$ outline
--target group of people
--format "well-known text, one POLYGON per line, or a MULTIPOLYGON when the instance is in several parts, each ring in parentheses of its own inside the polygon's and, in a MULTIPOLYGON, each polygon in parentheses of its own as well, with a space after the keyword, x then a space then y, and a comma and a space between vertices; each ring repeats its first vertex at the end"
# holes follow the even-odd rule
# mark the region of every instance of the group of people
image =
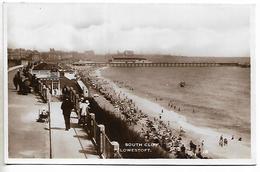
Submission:
POLYGON ((181 111, 181 108, 177 106, 174 102, 174 100, 170 100, 168 103, 168 108, 172 109, 173 108, 175 110, 181 111))
POLYGON ((16 73, 13 78, 13 83, 15 87, 16 90, 18 90, 18 93, 21 94, 25 95, 31 92, 31 87, 34 87, 33 76, 29 74, 29 69, 31 69, 27 67, 25 68, 19 69, 16 73))
MULTIPOLYGON (((65 123, 65 129, 67 132, 70 128, 70 116, 73 108, 75 108, 75 106, 71 100, 70 97, 70 90, 65 86, 62 90, 62 101, 61 108, 62 110, 65 123)), ((83 127, 85 127, 87 120, 87 116, 89 112, 90 107, 89 106, 90 104, 88 99, 83 97, 80 99, 79 106, 80 110, 78 116, 78 123, 79 125, 83 125, 83 127)))
MULTIPOLYGON (((221 135, 219 139, 219 146, 224 147, 224 146, 228 146, 228 139, 223 137, 223 135, 221 135)), ((232 141, 236 139, 235 138, 233 134, 230 140, 232 141)), ((242 137, 240 137, 239 136, 238 141, 242 141, 242 137)))
POLYGON ((221 135, 219 141, 219 146, 224 147, 222 146, 227 146, 228 145, 228 141, 227 138, 223 138, 223 135, 221 135))
MULTIPOLYGON (((150 117, 136 106, 135 102, 126 95, 119 90, 114 89, 114 87, 111 83, 104 79, 94 74, 94 69, 89 68, 89 70, 83 70, 79 72, 82 77, 85 77, 91 86, 101 94, 118 110, 121 115, 121 119, 125 121, 130 127, 137 128, 141 128, 138 131, 140 135, 144 138, 146 142, 157 143, 165 150, 179 158, 183 158, 185 153, 185 158, 203 158, 201 150, 201 146, 198 146, 193 156, 188 155, 185 151, 189 150, 185 148, 182 137, 185 131, 178 131, 170 128, 169 123, 167 126, 161 119, 155 118, 150 117), (183 155, 183 151, 185 152, 183 155), (182 156, 179 155, 182 154, 182 156)), ((121 86, 125 84, 120 81, 113 81, 121 86)), ((129 86, 130 91, 131 87, 129 86)))
POLYGON ((122 88, 126 88, 132 91, 134 91, 134 88, 125 82, 121 81, 114 80, 113 82, 117 84, 118 86, 118 87, 122 88))

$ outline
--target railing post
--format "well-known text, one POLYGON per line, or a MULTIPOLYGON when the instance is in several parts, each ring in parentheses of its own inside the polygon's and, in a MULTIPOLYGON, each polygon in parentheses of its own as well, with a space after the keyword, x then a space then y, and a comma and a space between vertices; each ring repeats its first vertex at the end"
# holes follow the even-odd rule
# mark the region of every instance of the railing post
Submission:
POLYGON ((91 113, 90 116, 90 126, 89 130, 90 128, 89 135, 90 133, 90 138, 93 138, 94 137, 95 127, 95 114, 91 113))
POLYGON ((79 96, 80 95, 76 94, 75 101, 75 110, 78 116, 79 116, 79 96))
POLYGON ((99 131, 98 135, 99 139, 98 146, 98 152, 102 157, 103 152, 104 154, 105 144, 105 126, 103 125, 98 125, 99 130, 97 131, 99 131))
POLYGON ((51 96, 50 89, 48 87, 46 90, 46 102, 52 101, 51 100, 51 96))
POLYGON ((111 144, 112 146, 110 151, 112 152, 110 154, 113 156, 110 158, 118 158, 118 155, 117 155, 119 152, 119 143, 115 141, 112 141, 111 144))
POLYGON ((43 83, 41 83, 41 89, 40 93, 43 98, 43 93, 44 87, 43 83))
POLYGON ((37 87, 38 85, 38 92, 41 93, 41 81, 39 81, 37 87))
POLYGON ((45 96, 46 98, 46 89, 47 89, 45 85, 43 85, 42 94, 42 98, 43 96, 44 101, 46 101, 45 96))

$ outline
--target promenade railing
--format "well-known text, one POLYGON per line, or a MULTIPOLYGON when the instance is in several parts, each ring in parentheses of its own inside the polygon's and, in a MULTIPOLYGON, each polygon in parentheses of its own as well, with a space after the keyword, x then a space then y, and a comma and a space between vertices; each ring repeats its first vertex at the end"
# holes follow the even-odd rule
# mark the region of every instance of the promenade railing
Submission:
MULTIPOLYGON (((119 151, 119 146, 118 142, 114 141, 110 141, 109 137, 106 135, 105 130, 105 126, 101 124, 98 124, 95 118, 95 114, 93 113, 88 113, 86 119, 86 125, 87 123, 86 132, 87 132, 89 137, 93 142, 96 147, 97 151, 101 158, 107 159, 108 158, 122 158, 122 157, 119 151)), ((73 104, 75 113, 79 116, 80 114, 80 95, 72 88, 74 87, 66 87, 69 92, 69 97, 73 104)), ((47 103, 49 99, 51 95, 50 87, 49 89, 44 83, 39 80, 37 86, 36 86, 42 98, 47 103)))
MULTIPOLYGON (((110 141, 110 140, 105 131, 105 126, 101 124, 98 124, 98 123, 95 118, 95 114, 93 113, 87 113, 86 120, 87 118, 86 123, 87 125, 86 130, 90 139, 91 139, 96 147, 97 151, 101 158, 122 158, 122 157, 119 151, 119 146, 118 142, 114 141, 110 141)), ((74 109, 76 114, 79 116, 80 114, 80 97, 78 93, 72 88, 74 87, 67 87, 67 90, 69 90, 69 94, 70 98, 74 105, 74 109)))
POLYGON ((122 158, 122 157, 119 151, 119 146, 118 142, 114 141, 110 141, 110 140, 106 134, 105 131, 105 126, 101 124, 98 124, 95 119, 95 114, 91 113, 90 113, 87 118, 88 120, 87 130, 90 137, 93 138, 93 141, 97 148, 98 154, 103 158, 122 158))

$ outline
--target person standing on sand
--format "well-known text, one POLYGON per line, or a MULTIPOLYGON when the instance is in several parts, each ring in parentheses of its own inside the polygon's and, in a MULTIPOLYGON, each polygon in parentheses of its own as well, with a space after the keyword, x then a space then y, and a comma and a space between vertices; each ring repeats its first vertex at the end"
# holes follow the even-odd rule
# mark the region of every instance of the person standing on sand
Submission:
POLYGON ((228 145, 228 141, 226 137, 224 140, 224 146, 227 146, 228 145))
POLYGON ((196 154, 197 157, 201 159, 203 158, 202 154, 202 150, 199 144, 198 146, 198 150, 196 154))
POLYGON ((221 134, 219 141, 219 144, 222 148, 223 146, 223 136, 221 134))
POLYGON ((204 145, 204 140, 202 140, 201 143, 201 148, 203 151, 204 145))
POLYGON ((161 113, 159 113, 159 118, 161 121, 162 118, 163 110, 162 108, 161 113))
POLYGON ((62 109, 64 118, 65 124, 66 129, 64 130, 68 131, 70 128, 70 115, 73 108, 73 104, 72 103, 69 99, 70 98, 64 98, 66 99, 62 102, 61 109, 62 109))
POLYGON ((195 148, 194 150, 195 147, 195 144, 191 141, 193 140, 190 140, 190 151, 195 152, 195 148))

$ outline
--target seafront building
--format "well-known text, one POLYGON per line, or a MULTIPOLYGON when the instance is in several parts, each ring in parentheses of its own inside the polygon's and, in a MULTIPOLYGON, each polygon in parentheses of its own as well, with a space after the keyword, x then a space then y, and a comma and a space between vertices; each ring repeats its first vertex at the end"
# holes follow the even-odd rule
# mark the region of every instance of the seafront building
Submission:
POLYGON ((18 49, 14 49, 8 48, 7 54, 8 56, 8 65, 10 66, 14 66, 20 64, 24 65, 28 65, 28 62, 36 62, 40 61, 41 57, 40 56, 40 52, 39 52, 36 50, 28 50, 20 48, 18 49))
POLYGON ((84 92, 87 97, 88 89, 76 76, 76 72, 70 69, 66 69, 57 64, 49 63, 40 63, 36 65, 31 69, 31 74, 36 76, 35 77, 37 78, 45 85, 49 88, 52 95, 55 96, 60 96, 62 93, 61 89, 66 86, 70 88, 72 87, 74 91, 75 90, 80 93, 84 92))
POLYGON ((139 55, 134 54, 134 51, 128 50, 127 50, 122 53, 118 52, 119 53, 115 54, 112 55, 110 61, 109 59, 109 63, 152 63, 152 62, 143 57, 139 57, 141 56, 139 55))

